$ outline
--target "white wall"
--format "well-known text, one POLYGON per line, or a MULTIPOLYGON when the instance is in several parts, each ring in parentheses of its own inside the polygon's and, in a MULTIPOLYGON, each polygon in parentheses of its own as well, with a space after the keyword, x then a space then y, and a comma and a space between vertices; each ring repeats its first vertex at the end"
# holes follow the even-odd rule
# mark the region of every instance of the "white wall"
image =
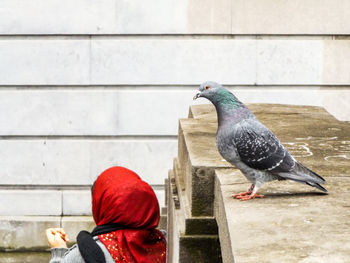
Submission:
MULTIPOLYGON (((284 1, 266 0, 152 0, 148 1, 102 0, 31 0, 2 0, 0 6, 0 162, 0 196, 10 203, 23 202, 16 211, 0 208, 0 214, 34 214, 27 210, 28 196, 40 201, 43 193, 62 206, 54 208, 44 203, 38 214, 72 214, 77 207, 73 200, 80 194, 88 204, 84 186, 89 185, 100 172, 111 165, 124 165, 136 171, 157 190, 158 196, 163 199, 162 185, 177 151, 177 120, 187 116, 188 108, 200 82, 213 80, 226 84, 243 102, 266 103, 278 103, 323 106, 341 120, 350 120, 350 38, 349 0, 288 0, 284 1)), ((90 207, 85 204, 83 214, 90 207)))
POLYGON ((140 0, 129 1, 123 0, 30 0, 2 0, 0 7, 0 33, 6 35, 46 35, 50 34, 57 35, 62 34, 66 35, 127 34, 235 34, 252 35, 256 34, 307 35, 348 35, 350 30, 350 22, 348 18, 350 3, 346 0, 218 0, 214 1, 208 0, 150 0, 146 1, 140 0))

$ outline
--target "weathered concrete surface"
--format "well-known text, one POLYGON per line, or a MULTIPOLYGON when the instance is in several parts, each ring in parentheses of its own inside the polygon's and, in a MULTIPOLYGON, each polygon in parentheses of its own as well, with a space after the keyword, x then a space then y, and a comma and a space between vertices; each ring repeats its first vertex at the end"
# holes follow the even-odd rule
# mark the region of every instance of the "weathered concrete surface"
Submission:
POLYGON ((215 186, 214 193, 215 199, 214 212, 218 225, 222 257, 225 262, 348 262, 350 258, 350 213, 348 202, 350 195, 350 127, 349 123, 338 121, 321 108, 317 107, 305 107, 281 105, 248 105, 251 109, 264 124, 271 129, 297 159, 304 164, 326 178, 326 187, 329 191, 328 195, 321 194, 317 189, 290 181, 265 183, 260 192, 266 195, 264 199, 245 202, 235 200, 231 197, 233 193, 247 190, 250 185, 243 175, 222 159, 218 152, 215 144, 216 122, 216 115, 214 107, 207 105, 191 106, 190 119, 179 121, 184 132, 182 140, 187 148, 188 163, 209 170, 215 170, 215 186))
POLYGON ((235 262, 333 262, 350 262, 350 211, 349 207, 350 189, 350 177, 327 177, 327 187, 330 194, 324 195, 313 188, 294 182, 272 182, 265 186, 261 192, 265 198, 247 202, 241 202, 233 199, 231 194, 247 190, 249 186, 245 178, 239 171, 232 169, 216 171, 217 179, 216 198, 216 216, 219 227, 219 234, 222 247, 222 254, 225 262, 233 262, 227 259, 234 258, 235 262))

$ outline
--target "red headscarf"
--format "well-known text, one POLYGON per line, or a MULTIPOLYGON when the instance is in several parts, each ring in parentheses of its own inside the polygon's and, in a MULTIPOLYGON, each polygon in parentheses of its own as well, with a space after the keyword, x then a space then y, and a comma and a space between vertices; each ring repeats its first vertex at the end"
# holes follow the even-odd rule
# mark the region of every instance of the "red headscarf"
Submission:
POLYGON ((116 262, 140 262, 145 263, 162 262, 166 263, 166 241, 160 231, 156 230, 160 217, 158 201, 152 188, 135 173, 128 169, 121 167, 112 167, 103 172, 96 181, 93 189, 92 204, 93 217, 97 225, 111 224, 113 223, 123 225, 126 229, 117 230, 107 234, 103 234, 98 236, 100 240, 106 247, 116 262))

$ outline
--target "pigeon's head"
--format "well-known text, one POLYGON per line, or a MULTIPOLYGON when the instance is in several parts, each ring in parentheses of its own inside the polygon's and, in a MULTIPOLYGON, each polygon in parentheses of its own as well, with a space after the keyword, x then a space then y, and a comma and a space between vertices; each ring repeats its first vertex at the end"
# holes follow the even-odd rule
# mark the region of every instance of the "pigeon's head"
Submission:
POLYGON ((231 92, 218 83, 210 81, 208 81, 201 84, 199 90, 200 92, 195 95, 193 99, 195 100, 198 98, 203 97, 207 99, 212 102, 215 106, 221 105, 221 106, 225 107, 225 109, 231 108, 235 108, 236 109, 244 106, 231 92))
POLYGON ((200 92, 195 95, 193 99, 194 100, 201 97, 208 98, 206 99, 212 100, 213 96, 214 98, 218 92, 218 91, 223 89, 223 87, 221 84, 211 81, 207 81, 203 83, 200 86, 199 90, 200 92))

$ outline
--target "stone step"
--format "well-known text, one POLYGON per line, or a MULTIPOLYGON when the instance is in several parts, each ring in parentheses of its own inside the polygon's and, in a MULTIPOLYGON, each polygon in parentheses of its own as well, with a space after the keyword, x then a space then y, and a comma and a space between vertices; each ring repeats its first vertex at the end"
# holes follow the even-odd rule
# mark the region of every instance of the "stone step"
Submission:
POLYGON ((66 216, 62 217, 56 216, 0 216, 0 250, 39 251, 43 251, 48 249, 48 245, 45 234, 45 230, 48 228, 52 228, 63 227, 69 236, 72 243, 75 242, 76 235, 83 229, 90 231, 93 229, 95 225, 91 216, 66 216))
POLYGON ((51 257, 50 252, 0 252, 0 262, 3 263, 24 263, 22 262, 31 263, 48 263, 51 257))
MULTIPOLYGON (((0 251, 44 251, 48 249, 48 245, 45 234, 45 230, 48 228, 54 228, 63 227, 70 238, 69 246, 76 242, 76 235, 82 230, 91 231, 95 226, 92 216, 15 216, 0 216, 0 251)), ((161 215, 161 216, 158 228, 166 230, 167 219, 166 215, 161 215)))

